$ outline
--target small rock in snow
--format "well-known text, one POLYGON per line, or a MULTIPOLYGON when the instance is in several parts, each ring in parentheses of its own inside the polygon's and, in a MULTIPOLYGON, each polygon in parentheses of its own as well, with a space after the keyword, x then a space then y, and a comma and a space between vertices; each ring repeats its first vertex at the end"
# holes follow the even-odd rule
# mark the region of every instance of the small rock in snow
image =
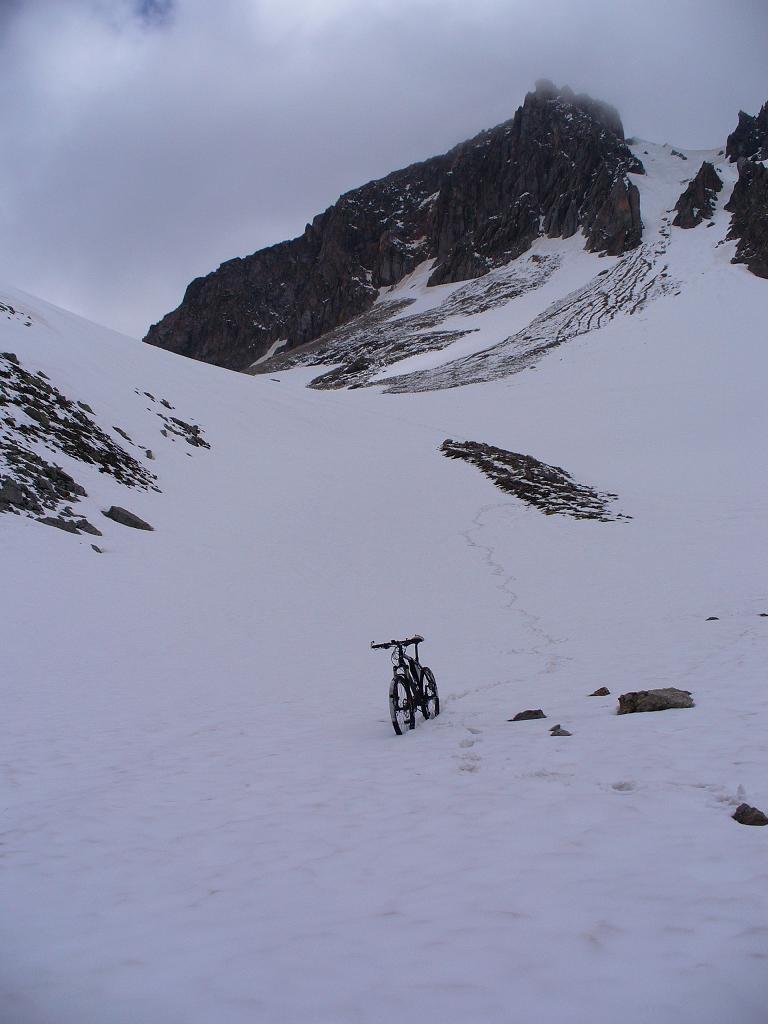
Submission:
POLYGON ((526 710, 516 714, 514 717, 508 720, 512 722, 519 721, 523 721, 535 719, 542 719, 547 717, 541 709, 537 709, 533 710, 526 710))
POLYGON ((719 621, 719 617, 715 616, 710 616, 704 621, 719 621))
POLYGON ((602 686, 588 696, 606 696, 610 694, 610 690, 606 687, 602 686))
POLYGON ((745 803, 741 803, 732 816, 734 820, 744 825, 763 826, 768 825, 768 817, 760 810, 745 803))
POLYGON ((550 729, 550 734, 553 736, 571 736, 572 734, 568 731, 561 728, 560 723, 550 729))

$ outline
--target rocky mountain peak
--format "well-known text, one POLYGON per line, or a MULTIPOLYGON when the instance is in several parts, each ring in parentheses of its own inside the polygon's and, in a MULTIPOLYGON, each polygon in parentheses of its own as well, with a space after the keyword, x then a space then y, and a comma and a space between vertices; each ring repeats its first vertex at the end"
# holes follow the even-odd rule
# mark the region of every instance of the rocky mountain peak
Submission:
POLYGON ((726 154, 732 162, 747 158, 761 161, 768 159, 768 102, 766 102, 756 116, 748 114, 743 111, 739 111, 737 128, 728 136, 726 147, 726 154))
POLYGON ((585 94, 576 94, 568 85, 559 88, 547 79, 541 79, 536 81, 534 91, 526 95, 525 103, 544 102, 558 102, 566 107, 575 108, 581 111, 622 140, 624 139, 624 130, 620 115, 617 109, 611 105, 585 94))
POLYGON ((639 245, 642 231, 638 191, 627 175, 644 171, 626 145, 620 117, 614 108, 543 80, 529 93, 513 118, 455 147, 447 153, 410 166, 347 193, 307 226, 303 236, 224 263, 218 270, 191 283, 180 306, 148 331, 147 342, 185 355, 241 370, 277 348, 285 352, 318 338, 371 307, 381 288, 395 284, 426 259, 435 260, 430 285, 473 279, 523 254, 537 236, 568 237, 582 230, 588 250, 618 255, 639 245))

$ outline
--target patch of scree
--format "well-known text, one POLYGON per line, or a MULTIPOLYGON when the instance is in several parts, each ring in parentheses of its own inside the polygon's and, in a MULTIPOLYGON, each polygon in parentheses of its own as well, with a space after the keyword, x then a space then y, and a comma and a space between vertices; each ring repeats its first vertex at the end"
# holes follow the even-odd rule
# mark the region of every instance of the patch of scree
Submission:
POLYGON ((469 441, 461 442, 447 439, 439 449, 447 458, 460 459, 478 468, 500 489, 539 509, 547 515, 565 515, 580 519, 590 519, 604 522, 632 518, 626 515, 612 511, 610 507, 617 498, 615 494, 597 491, 586 485, 576 483, 569 474, 559 467, 547 465, 531 456, 512 452, 487 444, 469 441))
MULTIPOLYGON (((166 424, 161 430, 161 434, 165 437, 175 435, 180 437, 193 447, 210 449, 211 445, 204 438, 200 426, 189 423, 177 417, 168 415, 161 412, 157 412, 158 417, 166 424)), ((157 398, 149 392, 134 389, 135 394, 144 396, 154 403, 158 402, 157 398)), ((158 403, 170 411, 175 411, 175 407, 165 398, 161 398, 158 403)), ((125 433, 116 428, 127 440, 131 440, 125 433)))
POLYGON ((386 367, 409 357, 445 348, 466 335, 477 331, 470 318, 502 305, 543 285, 560 265, 558 256, 532 254, 513 263, 495 268, 483 277, 472 280, 452 291, 436 307, 416 313, 406 312, 417 300, 406 296, 389 297, 384 293, 372 308, 310 343, 251 366, 247 372, 254 374, 270 373, 298 365, 315 366, 336 364, 333 369, 312 380, 309 386, 321 390, 375 386, 378 382, 372 379, 386 367), (451 319, 450 327, 444 326, 451 319))
POLYGON ((419 392, 457 387, 502 378, 525 370, 535 365, 550 351, 575 338, 600 329, 618 316, 633 315, 641 311, 652 301, 664 295, 679 293, 679 284, 672 279, 665 259, 670 237, 670 219, 668 215, 664 220, 657 240, 633 250, 610 267, 602 270, 587 284, 552 303, 523 329, 489 348, 455 359, 436 367, 392 376, 378 382, 387 393, 419 392))
POLYGON ((155 482, 156 477, 99 427, 89 414, 93 412, 87 404, 71 401, 56 388, 42 371, 32 372, 24 368, 14 353, 0 353, 0 512, 24 515, 72 533, 84 532, 99 535, 97 528, 73 511, 71 504, 86 496, 86 491, 74 478, 40 452, 41 448, 53 453, 62 453, 81 462, 93 465, 125 486, 160 491, 155 482))

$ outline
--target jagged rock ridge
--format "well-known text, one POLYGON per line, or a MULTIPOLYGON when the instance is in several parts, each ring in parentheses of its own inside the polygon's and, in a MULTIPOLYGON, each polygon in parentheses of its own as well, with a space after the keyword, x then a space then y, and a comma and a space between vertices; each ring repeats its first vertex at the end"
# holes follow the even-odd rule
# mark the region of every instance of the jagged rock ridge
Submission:
POLYGON ((674 226, 689 229, 697 226, 706 218, 712 217, 715 207, 716 197, 723 187, 723 183, 712 163, 704 161, 696 175, 690 182, 680 197, 675 207, 677 215, 672 222, 674 226))
POLYGON ((768 101, 756 116, 750 115, 743 111, 739 111, 737 128, 728 137, 726 147, 726 154, 732 162, 745 158, 757 160, 768 160, 768 101))
POLYGON ((740 111, 737 128, 728 138, 726 152, 730 159, 738 163, 739 177, 729 201, 724 208, 733 214, 728 238, 737 241, 737 248, 733 263, 743 263, 757 276, 768 278, 768 171, 762 161, 768 161, 768 103, 765 103, 756 117, 740 111))
POLYGON ((435 284, 475 278, 523 253, 537 236, 568 237, 582 229, 588 250, 618 255, 640 245, 642 229, 638 191, 627 174, 644 172, 641 162, 627 149, 619 116, 614 109, 543 81, 525 100, 512 119, 442 154, 349 192, 311 222, 301 237, 225 263, 218 270, 191 283, 180 306, 151 328, 145 341, 182 354, 236 369, 246 369, 278 343, 284 352, 310 342, 370 308, 382 287, 395 284, 425 259, 437 260, 429 283, 435 284))

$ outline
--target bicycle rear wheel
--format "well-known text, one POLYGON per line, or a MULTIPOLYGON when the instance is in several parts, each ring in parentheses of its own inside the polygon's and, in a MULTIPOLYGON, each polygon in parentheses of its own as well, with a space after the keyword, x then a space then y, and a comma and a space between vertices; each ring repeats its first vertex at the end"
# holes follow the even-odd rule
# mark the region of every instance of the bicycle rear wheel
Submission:
POLYGON ((396 674, 391 681, 389 693, 389 702, 391 718, 394 730, 397 735, 401 735, 415 727, 415 712, 409 689, 402 677, 396 674))
POLYGON ((432 672, 428 667, 423 668, 422 682, 425 698, 425 718, 435 718, 440 712, 440 703, 436 681, 432 672))

